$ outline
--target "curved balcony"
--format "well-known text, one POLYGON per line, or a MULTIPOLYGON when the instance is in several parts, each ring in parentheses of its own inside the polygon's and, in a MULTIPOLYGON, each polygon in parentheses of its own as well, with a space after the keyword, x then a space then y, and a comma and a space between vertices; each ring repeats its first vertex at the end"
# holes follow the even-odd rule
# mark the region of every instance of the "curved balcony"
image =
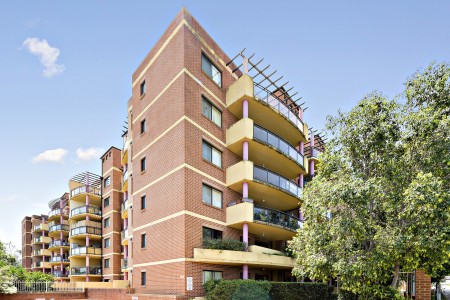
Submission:
POLYGON ((55 271, 51 274, 56 278, 68 278, 69 276, 69 275, 60 271, 55 271))
POLYGON ((57 249, 62 248, 66 250, 69 248, 70 248, 70 244, 68 242, 60 240, 54 240, 49 243, 48 249, 52 251, 59 250, 57 249))
POLYGON ((69 239, 74 238, 83 238, 87 236, 88 236, 93 239, 101 239, 102 230, 100 228, 89 226, 80 226, 71 229, 69 239))
POLYGON ((124 201, 121 205, 121 218, 124 219, 128 218, 128 214, 129 206, 128 199, 124 199, 124 201))
POLYGON ((33 239, 33 244, 49 244, 51 242, 51 238, 47 236, 39 236, 41 237, 37 237, 33 239))
POLYGON ((62 232, 64 236, 69 234, 69 225, 67 224, 56 224, 49 227, 49 236, 52 237, 59 237, 61 232, 62 232))
POLYGON ((51 267, 50 263, 45 261, 40 261, 42 262, 37 262, 32 265, 32 268, 39 269, 45 268, 46 269, 50 269, 51 267))
POLYGON ((128 229, 125 229, 121 231, 121 244, 124 246, 128 245, 129 243, 128 239, 129 233, 128 229))
POLYGON ((51 251, 47 249, 37 249, 39 250, 34 250, 32 256, 51 256, 51 251))
POLYGON ((248 116, 258 124, 282 137, 290 143, 294 145, 302 141, 307 141, 306 137, 308 130, 307 126, 298 116, 295 105, 287 105, 284 100, 278 97, 272 92, 257 84, 253 84, 253 79, 247 75, 243 75, 228 88, 226 95, 226 101, 227 107, 234 115, 240 119, 243 117, 242 103, 244 99, 248 99, 248 116))
POLYGON ((73 201, 81 202, 85 203, 86 201, 86 195, 89 195, 89 201, 93 204, 97 206, 101 206, 101 189, 96 187, 88 186, 83 186, 85 185, 77 187, 71 190, 70 196, 71 196, 70 200, 73 201))
POLYGON ((81 206, 73 209, 70 212, 69 218, 72 220, 79 220, 86 219, 86 215, 87 217, 88 215, 91 220, 101 220, 101 211, 99 207, 93 206, 81 206))
POLYGON ((239 121, 227 129, 226 136, 227 148, 239 156, 243 158, 243 142, 247 141, 249 145, 249 160, 253 161, 255 164, 262 165, 272 170, 289 178, 296 178, 300 173, 307 174, 308 161, 299 151, 286 141, 280 137, 264 128, 254 124, 253 120, 246 118, 239 121))
POLYGON ((83 257, 87 256, 92 257, 100 257, 102 253, 101 248, 89 247, 75 247, 70 250, 70 258, 77 257, 83 257))
POLYGON ((101 266, 91 266, 89 267, 72 267, 71 269, 70 276, 102 276, 102 270, 101 266))
POLYGON ((244 223, 248 224, 249 233, 251 233, 266 241, 289 240, 293 238, 296 234, 297 229, 301 228, 302 222, 296 217, 284 212, 268 208, 257 206, 252 203, 244 202, 239 204, 228 207, 226 213, 227 226, 241 230, 244 223))
POLYGON ((123 174, 122 179, 122 186, 121 191, 124 192, 128 191, 129 172, 127 171, 126 170, 123 174))
POLYGON ((48 215, 48 221, 51 221, 60 220, 60 216, 62 215, 64 220, 68 218, 68 215, 63 213, 60 208, 59 208, 51 211, 48 215))
POLYGON ((70 262, 68 258, 66 258, 59 256, 54 256, 50 258, 49 263, 52 265, 60 265, 61 263, 65 265, 70 264, 70 262))
POLYGON ((302 192, 301 188, 294 182, 278 174, 261 167, 257 166, 256 167, 252 161, 242 161, 226 169, 226 179, 227 187, 242 194, 242 185, 244 181, 248 183, 249 198, 260 204, 279 210, 289 210, 299 207, 300 203, 300 199, 302 192))
MULTIPOLYGON (((128 164, 128 147, 124 148, 123 150, 122 148, 122 153, 121 164, 124 165, 128 164)), ((127 144, 126 146, 128 146, 127 144)))
POLYGON ((35 225, 33 226, 32 231, 34 233, 38 233, 44 231, 48 231, 49 229, 49 225, 46 223, 40 223, 42 224, 35 225))

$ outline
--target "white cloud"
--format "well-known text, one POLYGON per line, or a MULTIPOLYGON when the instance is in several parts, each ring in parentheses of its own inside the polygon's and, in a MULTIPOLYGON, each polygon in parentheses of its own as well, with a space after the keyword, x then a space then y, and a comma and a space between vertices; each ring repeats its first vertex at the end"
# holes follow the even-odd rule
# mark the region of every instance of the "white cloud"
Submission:
POLYGON ((92 147, 90 148, 85 148, 87 149, 79 148, 76 151, 77 158, 82 161, 86 161, 84 162, 90 161, 94 159, 99 159, 102 154, 103 154, 104 150, 105 149, 92 147))
POLYGON ((49 162, 53 162, 60 163, 64 161, 64 157, 68 154, 68 150, 61 148, 56 148, 58 149, 47 150, 39 154, 35 157, 32 159, 33 163, 49 162))
POLYGON ((35 38, 28 38, 23 42, 23 46, 27 48, 30 53, 39 57, 41 63, 44 67, 43 74, 47 77, 52 77, 61 74, 65 69, 64 65, 57 64, 57 60, 60 54, 60 50, 58 48, 52 47, 48 44, 47 40, 43 39, 35 38))

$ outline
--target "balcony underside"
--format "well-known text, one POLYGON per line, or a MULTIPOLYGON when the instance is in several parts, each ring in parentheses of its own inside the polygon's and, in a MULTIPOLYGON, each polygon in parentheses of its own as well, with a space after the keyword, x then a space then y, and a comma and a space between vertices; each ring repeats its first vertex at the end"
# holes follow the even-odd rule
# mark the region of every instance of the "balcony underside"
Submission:
POLYGON ((124 182, 121 189, 121 192, 125 192, 128 191, 128 177, 124 182))
POLYGON ((100 221, 102 217, 100 215, 89 213, 79 213, 81 214, 74 215, 70 217, 70 220, 78 221, 81 220, 86 220, 86 217, 89 216, 89 219, 92 221, 100 221))
POLYGON ((194 257, 192 261, 201 263, 225 265, 240 266, 246 264, 250 267, 254 267, 272 269, 280 270, 285 269, 292 269, 294 265, 294 259, 284 256, 274 254, 270 254, 250 252, 238 251, 224 250, 208 249, 194 248, 194 257))
POLYGON ((78 239, 83 240, 85 240, 86 237, 89 236, 90 240, 100 240, 102 239, 101 235, 85 233, 81 233, 79 234, 70 236, 69 239, 70 243, 71 242, 78 239))
POLYGON ((59 238, 60 236, 61 231, 63 233, 63 237, 65 237, 69 235, 69 232, 66 230, 56 230, 48 233, 49 237, 59 238))
MULTIPOLYGON (((49 222, 53 221, 60 220, 61 214, 57 214, 55 215, 49 216, 48 221, 49 222)), ((67 220, 69 216, 66 214, 62 214, 63 218, 63 220, 67 220)))
POLYGON ((101 196, 93 193, 88 193, 82 192, 75 195, 70 198, 70 201, 74 201, 84 203, 86 203, 86 197, 88 194, 89 198, 89 205, 97 206, 100 207, 101 205, 101 196))
POLYGON ((58 266, 62 263, 64 265, 69 265, 70 263, 70 261, 57 262, 55 261, 50 261, 49 264, 54 266, 58 266))

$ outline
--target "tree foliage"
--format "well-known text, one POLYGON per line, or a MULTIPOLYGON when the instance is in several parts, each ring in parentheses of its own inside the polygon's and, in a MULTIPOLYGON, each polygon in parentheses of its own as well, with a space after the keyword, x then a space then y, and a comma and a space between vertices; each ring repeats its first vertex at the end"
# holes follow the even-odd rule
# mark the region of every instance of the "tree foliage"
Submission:
POLYGON ((450 218, 450 139, 450 67, 445 64, 436 65, 432 64, 425 71, 414 74, 405 84, 405 91, 400 99, 388 99, 378 92, 370 93, 348 113, 339 112, 337 116, 328 118, 327 129, 331 138, 321 159, 318 175, 305 187, 303 210, 306 218, 303 228, 291 244, 297 258, 294 275, 325 281, 331 277, 336 277, 341 288, 361 295, 364 299, 379 298, 392 299, 392 294, 397 284, 399 272, 423 269, 431 276, 438 276, 449 262, 450 218), (331 213, 331 218, 327 217, 327 213, 331 213))

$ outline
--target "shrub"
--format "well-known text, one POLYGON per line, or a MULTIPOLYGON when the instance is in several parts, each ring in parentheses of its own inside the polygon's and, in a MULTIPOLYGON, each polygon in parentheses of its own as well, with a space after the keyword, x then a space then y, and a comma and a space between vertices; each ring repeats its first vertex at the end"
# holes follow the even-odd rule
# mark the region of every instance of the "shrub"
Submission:
POLYGON ((220 281, 221 280, 215 280, 211 279, 207 281, 206 281, 203 287, 204 290, 207 295, 213 290, 220 281))
POLYGON ((237 240, 229 239, 204 239, 203 242, 203 247, 206 249, 213 249, 226 250, 241 251, 245 251, 246 245, 246 244, 237 240))
POLYGON ((272 282, 272 287, 270 293, 273 300, 295 300, 332 299, 331 291, 325 283, 313 283, 291 282, 272 282))
POLYGON ((210 300, 270 300, 270 295, 271 283, 267 281, 243 280, 222 280, 216 284, 215 288, 207 294, 207 299, 210 300))

